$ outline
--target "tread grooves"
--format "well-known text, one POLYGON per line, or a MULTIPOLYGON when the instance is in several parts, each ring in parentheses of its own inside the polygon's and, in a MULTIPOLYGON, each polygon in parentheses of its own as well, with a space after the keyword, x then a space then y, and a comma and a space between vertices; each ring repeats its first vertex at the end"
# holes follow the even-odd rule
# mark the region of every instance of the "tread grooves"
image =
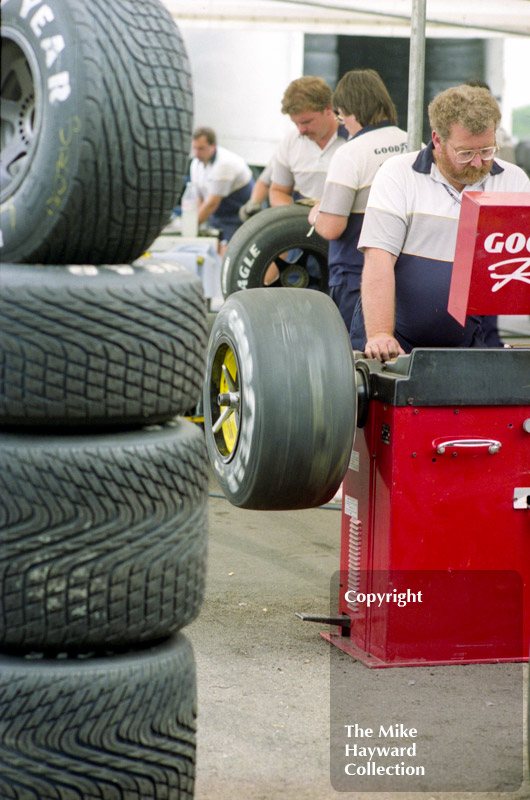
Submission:
POLYGON ((154 432, 143 431, 118 435, 79 437, 45 441, 14 435, 1 435, 0 494, 8 499, 0 519, 4 542, 0 556, 0 642, 11 647, 61 648, 128 644, 170 634, 195 618, 202 602, 206 567, 207 531, 206 508, 208 473, 203 432, 183 419, 177 425, 154 432))
POLYGON ((99 275, 90 277, 69 274, 67 267, 48 267, 45 287, 38 280, 40 268, 23 265, 2 267, 5 286, 0 299, 0 419, 4 425, 58 423, 160 422, 190 410, 197 403, 202 389, 207 332, 205 305, 200 281, 185 269, 174 266, 166 271, 156 262, 159 273, 151 273, 148 266, 156 263, 145 258, 143 266, 129 266, 130 275, 118 275, 109 267, 99 267, 99 275))

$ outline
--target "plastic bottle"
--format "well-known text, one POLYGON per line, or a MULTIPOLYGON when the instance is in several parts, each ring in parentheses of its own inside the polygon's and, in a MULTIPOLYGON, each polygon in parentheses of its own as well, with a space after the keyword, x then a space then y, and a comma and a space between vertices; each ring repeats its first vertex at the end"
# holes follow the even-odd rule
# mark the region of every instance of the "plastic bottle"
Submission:
POLYGON ((198 234, 198 192, 196 186, 188 180, 181 201, 181 235, 184 237, 196 237, 198 234))

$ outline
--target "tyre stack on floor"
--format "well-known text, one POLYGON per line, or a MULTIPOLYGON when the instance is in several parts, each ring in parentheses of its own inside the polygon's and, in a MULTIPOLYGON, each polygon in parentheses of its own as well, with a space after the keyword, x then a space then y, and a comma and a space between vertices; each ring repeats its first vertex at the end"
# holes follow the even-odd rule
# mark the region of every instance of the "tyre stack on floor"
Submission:
POLYGON ((207 459, 202 431, 180 416, 198 402, 203 381, 207 326, 201 282, 183 267, 140 257, 165 224, 184 182, 191 134, 191 85, 186 55, 178 30, 158 0, 91 0, 8 0, 2 11, 2 265, 0 269, 0 797, 19 800, 70 799, 184 800, 194 795, 196 693, 193 651, 181 630, 195 618, 202 604, 206 563, 207 459))

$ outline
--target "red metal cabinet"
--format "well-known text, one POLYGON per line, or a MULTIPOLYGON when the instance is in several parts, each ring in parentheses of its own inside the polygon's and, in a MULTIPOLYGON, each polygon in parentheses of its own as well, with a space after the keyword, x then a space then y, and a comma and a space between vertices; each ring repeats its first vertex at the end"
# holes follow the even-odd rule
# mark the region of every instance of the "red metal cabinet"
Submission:
POLYGON ((484 351, 417 350, 387 368, 377 362, 364 362, 371 395, 365 426, 358 431, 343 489, 339 613, 350 617, 339 633, 324 637, 371 666, 522 660, 528 656, 530 625, 530 350, 484 351), (422 591, 421 601, 399 606, 395 597, 408 589, 410 597, 422 591), (378 593, 387 600, 369 603, 362 598, 378 593))

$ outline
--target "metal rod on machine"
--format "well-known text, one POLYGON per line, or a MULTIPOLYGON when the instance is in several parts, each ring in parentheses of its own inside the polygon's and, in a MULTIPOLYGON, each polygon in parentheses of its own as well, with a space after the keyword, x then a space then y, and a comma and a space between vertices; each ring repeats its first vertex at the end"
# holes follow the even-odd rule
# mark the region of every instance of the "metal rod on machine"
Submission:
POLYGON ((426 0, 412 0, 409 69, 408 104, 407 125, 408 137, 407 146, 409 152, 421 149, 422 139, 425 56, 426 0))
POLYGON ((295 615, 303 621, 307 621, 340 626, 349 629, 351 626, 351 618, 346 614, 334 616, 309 614, 302 612, 295 612, 295 615))

